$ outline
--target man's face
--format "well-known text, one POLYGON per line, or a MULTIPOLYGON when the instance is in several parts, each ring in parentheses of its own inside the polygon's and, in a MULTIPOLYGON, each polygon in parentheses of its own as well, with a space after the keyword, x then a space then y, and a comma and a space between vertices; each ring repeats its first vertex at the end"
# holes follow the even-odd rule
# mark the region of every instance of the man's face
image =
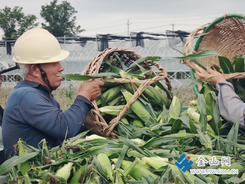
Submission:
POLYGON ((52 63, 42 64, 41 67, 46 73, 48 79, 51 87, 53 87, 54 89, 58 88, 61 85, 62 77, 58 76, 58 75, 63 73, 61 72, 65 69, 64 68, 60 63, 61 62, 54 62, 56 63, 52 63))

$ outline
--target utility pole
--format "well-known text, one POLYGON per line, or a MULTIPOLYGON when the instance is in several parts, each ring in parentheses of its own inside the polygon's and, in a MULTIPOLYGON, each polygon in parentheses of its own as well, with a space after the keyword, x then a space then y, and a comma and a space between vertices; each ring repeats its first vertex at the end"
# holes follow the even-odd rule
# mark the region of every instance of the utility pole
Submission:
POLYGON ((129 18, 127 21, 127 34, 129 37, 129 25, 131 25, 129 22, 129 18))
POLYGON ((171 24, 172 28, 172 31, 174 31, 174 24, 171 24))

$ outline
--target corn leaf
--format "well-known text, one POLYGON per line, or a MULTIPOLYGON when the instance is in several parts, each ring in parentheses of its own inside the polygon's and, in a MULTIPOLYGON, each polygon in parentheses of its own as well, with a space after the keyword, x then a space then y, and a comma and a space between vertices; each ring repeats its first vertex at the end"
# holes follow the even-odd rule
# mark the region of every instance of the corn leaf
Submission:
POLYGON ((199 53, 196 53, 190 54, 186 56, 178 57, 174 57, 172 58, 181 59, 191 59, 189 60, 195 59, 199 59, 207 57, 216 55, 219 56, 220 56, 220 54, 213 50, 206 50, 199 53))
POLYGON ((159 183, 165 184, 163 183, 168 183, 173 180, 172 174, 173 175, 172 171, 169 165, 168 165, 166 169, 163 173, 161 177, 159 179, 159 183))
POLYGON ((170 100, 172 100, 173 96, 173 93, 167 89, 165 88, 161 82, 157 81, 158 82, 155 82, 156 85, 165 92, 170 100))
POLYGON ((121 164, 124 159, 125 155, 127 152, 129 148, 127 145, 124 145, 121 152, 115 165, 115 171, 116 169, 121 167, 121 164))
POLYGON ((244 58, 242 57, 237 57, 234 61, 233 65, 234 63, 235 65, 235 72, 244 72, 244 58))
POLYGON ((234 141, 225 139, 220 139, 220 141, 226 143, 226 147, 228 145, 235 147, 240 148, 243 150, 245 150, 245 145, 243 144, 234 143, 234 141))
POLYGON ((126 71, 127 67, 128 68, 121 60, 117 54, 117 53, 114 52, 113 55, 117 58, 117 62, 118 60, 123 70, 126 71))
POLYGON ((234 73, 234 69, 229 59, 225 57, 221 56, 219 56, 219 62, 220 66, 225 74, 234 73))
MULTIPOLYGON (((227 137, 228 142, 229 141, 231 141, 235 144, 233 144, 233 149, 236 155, 237 152, 236 147, 238 134, 240 119, 240 113, 239 116, 237 118, 236 124, 233 125, 227 137)), ((225 147, 225 149, 227 154, 230 153, 231 149, 231 146, 226 144, 225 147)))
POLYGON ((119 68, 115 66, 110 63, 108 62, 110 61, 106 61, 105 64, 110 67, 110 68, 114 73, 119 74, 120 69, 119 68))
POLYGON ((197 103, 198 109, 200 113, 199 124, 202 132, 206 132, 207 130, 207 117, 206 108, 206 104, 203 94, 198 94, 197 101, 197 103))
POLYGON ((154 180, 154 179, 151 175, 149 175, 144 178, 142 178, 142 180, 143 184, 160 184, 155 181, 157 180, 154 180))
POLYGON ((102 78, 106 78, 104 77, 111 78, 120 78, 120 75, 115 73, 101 73, 93 75, 88 75, 72 74, 64 74, 58 75, 64 78, 71 79, 71 80, 84 81, 91 79, 102 78))
POLYGON ((149 156, 144 150, 140 148, 136 145, 135 144, 134 142, 128 139, 121 137, 118 138, 122 141, 128 146, 134 150, 135 150, 142 154, 146 156, 149 156))
POLYGON ((204 134, 202 131, 198 130, 197 131, 200 136, 199 139, 201 143, 202 144, 203 144, 206 149, 210 148, 208 149, 212 150, 212 144, 210 136, 206 133, 204 134))
POLYGON ((10 171, 13 167, 17 165, 25 162, 35 157, 39 154, 41 153, 39 152, 34 152, 30 153, 26 154, 28 155, 20 156, 15 156, 7 160, 1 165, 0 166, 0 175, 2 175, 10 171))
POLYGON ((202 68, 206 70, 206 68, 197 61, 195 60, 198 59, 199 59, 207 57, 217 55, 215 56, 219 56, 221 55, 216 52, 217 51, 211 50, 206 50, 204 51, 199 53, 195 53, 180 57, 174 57, 172 58, 181 59, 189 59, 193 62, 195 63, 202 68))
POLYGON ((158 61, 162 58, 158 56, 146 56, 148 57, 144 57, 139 59, 132 63, 126 71, 128 73, 132 71, 136 66, 144 62, 145 61, 150 60, 154 61, 158 61))
POLYGON ((96 157, 94 157, 92 162, 93 164, 96 168, 96 172, 101 176, 104 178, 107 178, 106 170, 105 169, 102 165, 98 160, 96 157))
MULTIPOLYGON (((150 114, 153 119, 151 120, 153 121, 157 119, 156 113, 153 108, 151 104, 152 103, 149 103, 142 98, 140 97, 138 98, 145 107, 146 109, 150 114)), ((157 122, 152 122, 149 124, 155 123, 157 122)))
POLYGON ((168 142, 170 142, 178 140, 192 138, 198 136, 197 134, 185 133, 175 133, 177 134, 172 134, 163 136, 158 138, 154 137, 147 142, 143 147, 146 148, 156 147, 168 142))
POLYGON ((179 132, 180 128, 181 130, 182 120, 178 118, 171 118, 169 122, 170 124, 171 122, 172 126, 170 133, 175 133, 179 132))

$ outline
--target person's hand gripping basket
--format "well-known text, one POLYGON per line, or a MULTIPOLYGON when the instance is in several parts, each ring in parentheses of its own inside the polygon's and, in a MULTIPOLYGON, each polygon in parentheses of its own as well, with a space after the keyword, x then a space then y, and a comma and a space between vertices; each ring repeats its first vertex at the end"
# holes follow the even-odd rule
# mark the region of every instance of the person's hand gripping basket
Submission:
MULTIPOLYGON (((172 99, 171 94, 171 86, 170 81, 167 76, 167 71, 157 62, 161 58, 157 56, 151 56, 143 58, 138 54, 133 51, 122 48, 115 47, 106 49, 95 57, 83 70, 82 75, 93 75, 100 74, 104 72, 116 72, 120 77, 116 77, 112 78, 104 77, 102 79, 106 84, 102 87, 111 86, 108 88, 117 88, 118 85, 123 85, 127 86, 132 89, 132 98, 128 99, 128 101, 124 101, 125 105, 116 105, 120 99, 119 97, 113 100, 117 102, 110 102, 113 109, 111 113, 115 113, 118 115, 111 119, 107 119, 102 116, 101 108, 97 107, 102 104, 104 99, 108 99, 108 96, 105 95, 99 99, 92 101, 94 107, 88 114, 84 123, 87 129, 92 129, 91 132, 100 135, 107 137, 111 137, 116 138, 117 134, 113 131, 115 127, 127 111, 129 111, 130 106, 134 103, 146 88, 151 85, 160 84, 164 87, 160 81, 165 80, 167 88, 165 88, 166 93, 165 94, 166 98, 170 101, 168 98, 172 99), (128 76, 125 70, 131 67, 131 74, 134 74, 134 76, 128 76), (151 70, 151 66, 154 66, 159 69, 159 72, 155 72, 151 70), (118 114, 114 111, 118 111, 119 107, 119 112, 118 114), (137 74, 137 70, 141 72, 137 74), (142 73, 145 75, 142 78, 142 73), (125 73, 126 76, 122 77, 125 73), (136 61, 142 61, 137 63, 136 61)), ((78 90, 81 88, 82 82, 81 80, 78 86, 78 90)), ((121 93, 123 89, 119 87, 119 92, 121 93)), ((102 91, 102 95, 107 92, 102 91)), ((165 95, 161 93, 161 97, 165 95)))

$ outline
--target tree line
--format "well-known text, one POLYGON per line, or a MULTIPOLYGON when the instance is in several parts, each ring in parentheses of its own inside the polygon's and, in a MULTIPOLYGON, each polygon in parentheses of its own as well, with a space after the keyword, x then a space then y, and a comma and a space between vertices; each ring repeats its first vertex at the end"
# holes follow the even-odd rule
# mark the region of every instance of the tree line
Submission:
MULTIPOLYGON (((44 23, 41 23, 41 27, 47 30, 55 36, 75 36, 84 31, 80 25, 76 26, 76 17, 75 15, 77 12, 74 7, 72 7, 70 3, 66 1, 64 1, 60 4, 57 3, 57 0, 53 0, 49 4, 41 6, 41 10, 40 15, 45 21, 44 23)), ((17 39, 21 35, 27 30, 32 28, 39 27, 40 22, 37 22, 37 17, 34 15, 24 15, 22 7, 16 6, 12 8, 5 6, 5 8, 0 10, 0 27, 4 33, 2 40, 17 39)))

